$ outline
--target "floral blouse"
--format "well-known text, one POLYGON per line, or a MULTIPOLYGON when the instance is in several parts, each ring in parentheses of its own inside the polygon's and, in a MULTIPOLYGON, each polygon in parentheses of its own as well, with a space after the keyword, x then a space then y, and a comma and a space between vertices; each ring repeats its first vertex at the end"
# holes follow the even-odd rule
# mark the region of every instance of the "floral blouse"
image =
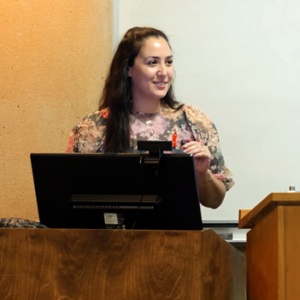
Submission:
MULTIPOLYGON (((209 117, 197 108, 189 105, 184 105, 177 111, 162 103, 158 112, 154 113, 150 113, 134 112, 131 116, 130 123, 131 131, 129 152, 134 153, 138 152, 137 145, 137 140, 167 140, 172 141, 175 132, 177 136, 174 149, 175 152, 181 152, 181 145, 190 141, 196 141, 208 147, 212 155, 212 159, 209 167, 213 175, 224 183, 227 191, 235 184, 230 170, 226 167, 219 143, 219 138, 216 127, 209 118, 209 117)), ((100 153, 104 152, 105 131, 108 111, 105 109, 85 116, 72 130, 69 137, 66 152, 69 153, 100 153)))

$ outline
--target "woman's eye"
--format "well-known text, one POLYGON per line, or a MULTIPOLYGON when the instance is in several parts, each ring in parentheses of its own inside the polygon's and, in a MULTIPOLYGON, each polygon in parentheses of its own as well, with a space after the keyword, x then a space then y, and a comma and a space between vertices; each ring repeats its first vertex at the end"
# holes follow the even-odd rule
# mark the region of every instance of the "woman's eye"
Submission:
POLYGON ((157 61, 156 60, 152 60, 147 64, 152 65, 158 64, 157 63, 157 61))
POLYGON ((167 60, 166 63, 168 65, 172 65, 173 64, 173 60, 167 60))

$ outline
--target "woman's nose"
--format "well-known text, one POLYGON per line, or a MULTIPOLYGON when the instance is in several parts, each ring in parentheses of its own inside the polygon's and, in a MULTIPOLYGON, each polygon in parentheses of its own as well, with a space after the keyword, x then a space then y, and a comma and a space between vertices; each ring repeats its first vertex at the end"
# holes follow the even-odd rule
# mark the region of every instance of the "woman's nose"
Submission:
POLYGON ((160 76, 166 76, 167 74, 167 70, 165 65, 164 64, 160 64, 158 72, 159 77, 160 76))

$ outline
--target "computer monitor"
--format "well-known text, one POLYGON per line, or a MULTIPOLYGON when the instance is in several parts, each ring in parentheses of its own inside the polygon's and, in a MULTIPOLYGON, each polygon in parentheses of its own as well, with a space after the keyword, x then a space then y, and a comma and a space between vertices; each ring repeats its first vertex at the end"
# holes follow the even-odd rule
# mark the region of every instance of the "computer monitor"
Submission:
POLYGON ((42 154, 32 153, 31 160, 38 210, 40 222, 50 228, 86 228, 115 229, 202 230, 201 214, 193 155, 185 154, 164 154, 156 161, 148 160, 149 154, 68 154, 64 153, 56 154, 42 154))

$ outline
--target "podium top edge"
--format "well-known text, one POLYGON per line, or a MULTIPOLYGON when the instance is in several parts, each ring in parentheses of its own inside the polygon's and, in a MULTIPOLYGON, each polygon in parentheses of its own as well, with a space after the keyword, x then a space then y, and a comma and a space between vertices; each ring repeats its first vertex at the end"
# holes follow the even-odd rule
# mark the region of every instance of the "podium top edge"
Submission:
POLYGON ((300 206, 300 193, 296 192, 285 192, 283 193, 271 193, 251 210, 247 211, 248 210, 240 210, 239 228, 242 229, 252 228, 261 220, 274 209, 278 206, 300 206))

